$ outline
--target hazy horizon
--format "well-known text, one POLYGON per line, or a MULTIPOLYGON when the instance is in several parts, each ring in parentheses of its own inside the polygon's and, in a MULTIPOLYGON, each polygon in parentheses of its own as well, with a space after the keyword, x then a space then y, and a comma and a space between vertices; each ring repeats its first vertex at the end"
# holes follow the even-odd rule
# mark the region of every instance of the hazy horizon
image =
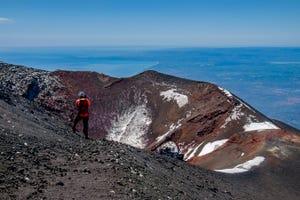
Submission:
POLYGON ((149 1, 129 0, 112 0, 108 1, 100 0, 74 1, 62 0, 42 1, 32 0, 24 1, 12 0, 8 1, 0 0, 0 47, 15 47, 22 46, 27 47, 70 46, 146 46, 181 47, 294 47, 300 46, 300 0, 221 0, 189 0, 185 1, 177 0, 153 0, 149 1))

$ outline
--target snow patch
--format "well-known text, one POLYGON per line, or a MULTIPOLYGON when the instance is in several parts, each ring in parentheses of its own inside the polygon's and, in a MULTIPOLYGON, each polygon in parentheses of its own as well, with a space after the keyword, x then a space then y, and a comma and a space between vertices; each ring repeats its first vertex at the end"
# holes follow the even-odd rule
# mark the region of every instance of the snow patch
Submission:
POLYGON ((187 150, 184 155, 184 160, 190 159, 189 158, 190 153, 194 150, 194 146, 191 146, 187 148, 187 150))
POLYGON ((252 122, 243 126, 243 127, 245 131, 245 132, 252 131, 266 130, 273 129, 280 129, 277 126, 270 122, 266 121, 264 122, 252 122))
POLYGON ((173 132, 173 131, 181 126, 180 122, 183 120, 179 120, 176 125, 172 123, 169 128, 169 131, 168 131, 164 134, 160 136, 159 135, 156 139, 157 142, 159 142, 163 140, 173 132))
POLYGON ((243 105, 241 104, 235 107, 234 108, 232 111, 232 112, 229 117, 226 118, 225 123, 220 127, 222 128, 226 128, 227 124, 232 121, 234 120, 238 120, 239 119, 243 116, 245 115, 242 111, 241 113, 241 108, 243 105))
POLYGON ((168 101, 172 101, 172 100, 176 101, 178 105, 181 108, 182 107, 188 103, 188 97, 185 95, 181 94, 177 92, 176 93, 176 89, 171 89, 166 91, 160 92, 160 96, 163 96, 163 99, 168 101))
POLYGON ((183 160, 187 160, 192 159, 190 158, 197 156, 195 155, 198 150, 202 145, 204 142, 203 142, 201 143, 197 146, 197 147, 192 149, 192 152, 189 148, 189 152, 187 152, 191 154, 188 155, 187 153, 188 156, 183 160))
POLYGON ((191 111, 187 111, 185 115, 185 118, 187 118, 191 117, 192 113, 191 111))
POLYGON ((233 168, 228 169, 214 170, 218 172, 229 173, 240 173, 248 171, 254 166, 259 166, 265 159, 265 158, 261 156, 258 156, 256 157, 251 160, 245 162, 236 166, 233 168))
POLYGON ((152 122, 151 117, 151 115, 147 108, 145 104, 144 104, 133 107, 132 107, 126 110, 123 114, 119 115, 116 119, 111 122, 112 125, 106 137, 109 140, 111 140, 123 143, 139 148, 144 148, 146 145, 146 140, 143 136, 148 132, 149 126, 152 122))
MULTIPOLYGON (((232 98, 233 96, 229 91, 221 87, 218 87, 227 97, 232 98)), ((250 110, 254 112, 256 111, 254 110, 249 106, 241 100, 238 98, 236 98, 242 105, 246 107, 250 110)), ((226 101, 230 103, 230 101, 228 100, 226 101)))
POLYGON ((229 140, 227 139, 221 139, 223 140, 219 140, 212 142, 208 142, 202 149, 199 155, 200 156, 202 156, 212 152, 218 148, 219 147, 226 143, 229 140))
POLYGON ((227 90, 221 87, 218 87, 221 91, 225 93, 226 96, 231 98, 232 97, 234 96, 227 90))

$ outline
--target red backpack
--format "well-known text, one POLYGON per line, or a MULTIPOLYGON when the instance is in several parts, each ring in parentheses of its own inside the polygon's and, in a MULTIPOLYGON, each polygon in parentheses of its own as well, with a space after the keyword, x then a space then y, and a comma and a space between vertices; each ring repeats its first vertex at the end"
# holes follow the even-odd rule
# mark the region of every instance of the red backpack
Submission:
POLYGON ((88 106, 89 108, 88 104, 88 100, 86 99, 80 99, 78 104, 77 107, 78 105, 79 114, 88 114, 88 106))

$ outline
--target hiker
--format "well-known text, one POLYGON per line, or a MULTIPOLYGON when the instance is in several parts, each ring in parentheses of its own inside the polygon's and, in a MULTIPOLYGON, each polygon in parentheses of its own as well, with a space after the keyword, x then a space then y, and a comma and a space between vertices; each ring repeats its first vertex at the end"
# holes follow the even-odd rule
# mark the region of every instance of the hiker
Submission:
POLYGON ((84 92, 79 92, 78 97, 79 95, 79 99, 76 100, 76 105, 78 109, 78 113, 75 119, 74 124, 72 128, 74 133, 76 132, 76 126, 78 122, 82 119, 83 121, 83 132, 85 136, 86 139, 88 139, 88 126, 89 114, 88 109, 91 104, 90 100, 89 100, 84 92))

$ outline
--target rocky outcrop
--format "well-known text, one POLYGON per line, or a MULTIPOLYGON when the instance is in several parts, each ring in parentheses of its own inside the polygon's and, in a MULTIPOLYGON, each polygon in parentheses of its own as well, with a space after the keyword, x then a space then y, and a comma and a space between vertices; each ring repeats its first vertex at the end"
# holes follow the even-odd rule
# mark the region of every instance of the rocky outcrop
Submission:
POLYGON ((79 72, 61 71, 49 72, 10 65, 1 63, 1 86, 8 88, 11 92, 25 97, 46 107, 49 111, 54 111, 66 120, 72 120, 76 113, 74 102, 79 91, 85 91, 93 103, 90 109, 90 133, 93 138, 105 138, 127 144, 139 148, 154 151, 169 142, 175 143, 180 152, 184 154, 184 159, 188 162, 211 169, 226 172, 242 172, 262 163, 269 163, 276 158, 280 160, 288 158, 291 151, 284 149, 299 148, 300 140, 298 131, 284 128, 280 123, 274 122, 228 91, 213 84, 204 82, 188 80, 171 76, 153 71, 147 71, 132 77, 119 79, 94 72, 79 72))
POLYGON ((64 91, 67 91, 66 86, 62 85, 58 77, 54 76, 49 72, 21 66, 18 66, 0 62, 0 85, 11 93, 22 96, 32 101, 37 102, 48 108, 50 110, 58 112, 61 112, 66 109, 66 99, 68 99, 68 94, 64 91))

